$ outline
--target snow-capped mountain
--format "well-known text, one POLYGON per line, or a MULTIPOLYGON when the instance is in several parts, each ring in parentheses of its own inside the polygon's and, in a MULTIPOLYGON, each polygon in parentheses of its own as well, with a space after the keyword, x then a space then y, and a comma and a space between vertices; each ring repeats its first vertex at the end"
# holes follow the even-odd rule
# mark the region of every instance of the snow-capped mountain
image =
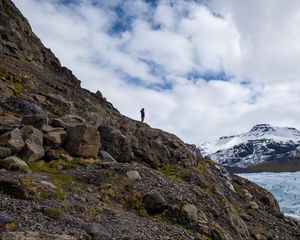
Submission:
POLYGON ((229 168, 243 169, 250 168, 254 168, 261 165, 262 169, 257 168, 257 170, 263 170, 265 168, 276 171, 289 171, 293 170, 295 171, 300 169, 300 131, 294 128, 278 127, 274 127, 268 124, 260 124, 255 126, 248 132, 233 136, 222 137, 215 141, 205 143, 199 148, 204 156, 208 156, 217 162, 229 168))

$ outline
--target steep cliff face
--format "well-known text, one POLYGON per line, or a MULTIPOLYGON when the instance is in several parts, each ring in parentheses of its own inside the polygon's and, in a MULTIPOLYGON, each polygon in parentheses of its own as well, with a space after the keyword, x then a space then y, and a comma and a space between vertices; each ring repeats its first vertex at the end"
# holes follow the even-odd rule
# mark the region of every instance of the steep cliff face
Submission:
POLYGON ((146 124, 128 118, 122 115, 98 92, 94 94, 80 87, 80 81, 67 69, 61 66, 58 60, 49 49, 46 49, 32 31, 27 21, 10 0, 0 0, 0 114, 0 165, 3 169, 0 173, 0 229, 2 239, 300 239, 297 223, 284 219, 272 195, 250 182, 230 174, 210 160, 203 158, 195 146, 186 144, 174 135, 151 127, 146 124))

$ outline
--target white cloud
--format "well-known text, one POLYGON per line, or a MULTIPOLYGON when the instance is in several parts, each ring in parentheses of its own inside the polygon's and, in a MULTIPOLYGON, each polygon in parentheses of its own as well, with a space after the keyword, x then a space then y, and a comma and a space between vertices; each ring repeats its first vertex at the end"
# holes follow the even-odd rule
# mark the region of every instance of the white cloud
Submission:
POLYGON ((92 5, 90 0, 81 0, 79 5, 65 6, 58 6, 56 0, 41 1, 35 0, 13 0, 30 22, 34 31, 42 40, 59 58, 63 64, 70 68, 81 81, 83 86, 93 91, 100 90, 122 113, 138 120, 140 107, 146 108, 146 122, 152 125, 177 134, 187 142, 199 144, 205 140, 249 130, 255 124, 264 122, 282 126, 300 127, 298 107, 300 102, 300 86, 298 78, 300 71, 298 64, 300 60, 300 4, 298 0, 283 1, 261 0, 246 1, 232 0, 210 0, 208 7, 192 1, 166 0, 159 1, 157 7, 151 6, 142 0, 127 1, 115 0, 98 1, 98 6, 92 5), (216 72, 215 79, 209 81, 199 78, 192 81, 187 79, 187 75, 194 72, 201 74, 216 72), (109 34, 114 23, 131 24, 123 33, 109 34), (152 84, 163 84, 167 81, 173 87, 169 89, 154 90, 148 87, 152 84), (229 81, 221 81, 216 73, 224 71, 228 75, 236 76, 229 81), (117 6, 123 8, 124 19, 112 9, 117 6), (129 83, 132 78, 139 80, 139 84, 129 83))

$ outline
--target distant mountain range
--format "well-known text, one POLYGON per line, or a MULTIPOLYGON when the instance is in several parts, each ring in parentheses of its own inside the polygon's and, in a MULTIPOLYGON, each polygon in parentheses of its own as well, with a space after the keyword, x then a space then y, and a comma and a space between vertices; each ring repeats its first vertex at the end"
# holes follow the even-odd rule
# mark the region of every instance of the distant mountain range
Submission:
POLYGON ((282 127, 275 127, 268 124, 260 124, 255 126, 248 132, 233 136, 228 136, 222 137, 215 141, 207 142, 200 146, 201 151, 204 156, 208 156, 215 161, 223 165, 230 170, 234 172, 246 172, 269 171, 279 172, 290 171, 296 171, 300 170, 300 131, 294 128, 282 127))

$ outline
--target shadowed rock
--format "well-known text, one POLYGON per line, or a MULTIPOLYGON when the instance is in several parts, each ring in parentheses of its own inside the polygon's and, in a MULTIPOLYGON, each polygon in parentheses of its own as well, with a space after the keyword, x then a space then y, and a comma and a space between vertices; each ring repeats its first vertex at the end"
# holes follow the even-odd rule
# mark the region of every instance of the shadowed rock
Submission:
POLYGON ((44 156, 45 152, 43 146, 43 134, 40 130, 36 129, 31 126, 25 126, 22 130, 22 136, 25 142, 25 146, 22 151, 21 154, 24 160, 27 161, 35 161, 40 159, 44 156))
POLYGON ((67 152, 72 155, 75 156, 87 158, 92 157, 97 157, 99 148, 100 148, 100 136, 98 131, 93 126, 84 124, 80 124, 82 125, 72 126, 74 127, 69 127, 67 131, 67 138, 64 147, 67 152))
POLYGON ((32 125, 33 127, 41 130, 43 127, 43 125, 48 125, 48 116, 45 114, 35 114, 31 115, 27 115, 23 116, 22 120, 22 124, 27 125, 32 125))

